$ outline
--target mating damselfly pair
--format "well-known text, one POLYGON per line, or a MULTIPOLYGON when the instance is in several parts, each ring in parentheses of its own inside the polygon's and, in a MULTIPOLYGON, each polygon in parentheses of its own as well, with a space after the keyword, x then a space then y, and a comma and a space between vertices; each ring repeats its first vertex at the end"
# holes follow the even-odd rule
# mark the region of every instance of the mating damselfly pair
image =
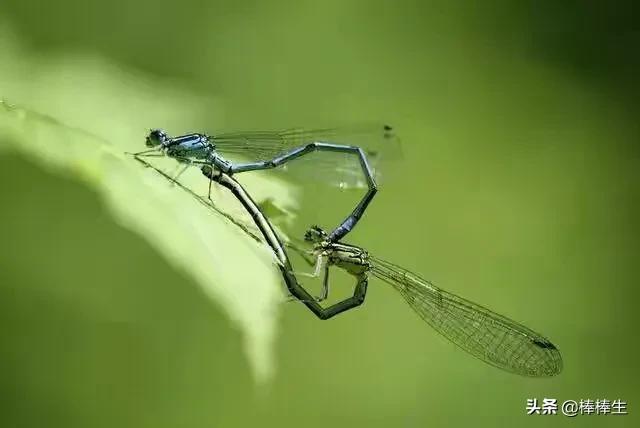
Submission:
MULTIPOLYGON (((359 147, 338 144, 324 139, 322 131, 300 131, 295 133, 297 146, 286 139, 290 132, 234 133, 233 138, 211 137, 196 133, 170 139, 163 131, 151 131, 146 143, 183 162, 200 165, 205 176, 231 190, 251 215, 266 241, 277 256, 284 279, 291 294, 321 319, 327 319, 360 305, 364 302, 367 291, 369 274, 377 277, 397 290, 416 313, 442 335, 475 357, 504 370, 527 376, 554 376, 562 370, 562 358, 556 346, 545 337, 518 323, 479 305, 441 289, 429 282, 397 265, 372 256, 365 249, 340 241, 348 234, 363 215, 377 188, 374 175, 367 159, 367 152, 359 147), (309 153, 315 150, 356 154, 360 161, 360 171, 350 171, 365 175, 369 190, 343 223, 329 233, 316 226, 310 228, 302 241, 283 243, 276 230, 242 186, 232 177, 234 173, 275 168, 291 160, 309 153), (330 267, 338 267, 357 279, 352 296, 325 307, 320 304, 328 298, 330 283, 330 267), (293 272, 287 251, 287 247, 302 255, 311 265, 316 264, 313 273, 293 272), (231 148, 246 151, 251 162, 233 165, 217 153, 218 147, 223 151, 228 143, 231 148), (313 296, 298 281, 299 275, 318 277, 323 270, 323 288, 320 296, 313 296), (314 246, 311 250, 305 249, 304 242, 314 246), (196 148, 194 157, 188 148, 196 148), (260 149, 252 152, 253 143, 260 149)), ((390 139, 391 127, 385 126, 377 130, 385 135, 383 141, 390 139)), ((376 156, 380 153, 374 150, 370 155, 376 156)), ((390 149, 383 144, 381 149, 390 149)))
MULTIPOLYGON (((202 184, 211 188, 212 181, 232 191, 251 216, 264 240, 275 253, 284 280, 290 293, 321 319, 327 319, 363 304, 367 292, 369 276, 373 276, 391 285, 407 302, 420 317, 446 338, 472 355, 504 370, 527 376, 553 376, 562 370, 562 359, 558 350, 548 339, 520 324, 472 302, 445 291, 416 275, 394 264, 375 257, 362 248, 342 241, 362 217, 377 191, 378 161, 397 149, 397 142, 390 127, 368 128, 364 134, 372 135, 371 146, 349 144, 349 134, 338 130, 254 132, 242 132, 207 135, 198 133, 172 138, 162 131, 154 130, 147 135, 147 149, 132 155, 143 164, 153 168, 153 158, 158 156, 172 158, 185 168, 191 165, 199 167, 208 181, 202 184), (320 155, 304 166, 314 179, 331 181, 335 184, 354 183, 367 189, 365 195, 342 223, 328 233, 318 227, 310 227, 303 239, 283 241, 281 235, 234 176, 242 172, 281 168, 294 159, 301 160, 314 151, 322 151, 318 155, 333 154, 326 163, 320 155), (356 279, 353 294, 344 300, 325 306, 330 288, 330 273, 332 268, 339 268, 356 279), (323 275, 323 289, 319 296, 314 296, 299 281, 299 277, 323 275), (294 251, 315 267, 311 273, 295 272, 289 259, 289 251, 294 251), (243 160, 237 163, 230 160, 236 154, 243 160), (350 158, 356 162, 342 162, 342 157, 350 158)), ((157 170, 172 182, 201 200, 208 207, 215 208, 211 202, 180 183, 180 171, 172 175, 157 170)))

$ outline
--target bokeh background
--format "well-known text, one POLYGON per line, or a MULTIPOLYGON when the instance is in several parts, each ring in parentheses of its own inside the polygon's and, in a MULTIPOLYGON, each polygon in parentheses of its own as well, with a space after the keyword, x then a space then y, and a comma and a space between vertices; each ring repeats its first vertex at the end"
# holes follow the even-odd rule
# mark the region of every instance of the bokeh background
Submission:
MULTIPOLYGON (((12 35, 29 58, 89 54, 141 75, 164 79, 159 95, 172 83, 220 102, 226 128, 270 128, 307 123, 341 123, 375 119, 393 123, 402 139, 404 160, 386 171, 384 187, 350 240, 427 277, 446 288, 521 321, 550 337, 563 352, 565 370, 555 379, 528 379, 501 372, 469 357, 428 329, 387 285, 372 281, 365 306, 327 322, 318 321, 300 304, 284 308, 277 345, 278 371, 270 383, 256 386, 241 348, 239 332, 186 275, 171 268, 153 248, 112 221, 94 192, 72 179, 55 175, 16 155, 0 157, 0 237, 0 325, 0 419, 2 427, 58 427, 405 426, 637 426, 638 386, 638 174, 638 46, 640 32, 633 2, 557 2, 333 1, 232 2, 185 0, 181 2, 63 0, 52 2, 5 0, 0 7, 3 36, 12 35), (526 398, 621 399, 628 402, 629 416, 525 416, 526 398)), ((311 191, 304 194, 302 216, 339 217, 344 212, 311 191)), ((0 88, 15 103, 35 96, 26 86, 0 88)), ((57 95, 56 102, 99 112, 103 105, 57 95)), ((0 75, 8 68, 7 57, 0 62, 0 75)), ((40 86, 38 97, 47 98, 48 88, 40 86)))

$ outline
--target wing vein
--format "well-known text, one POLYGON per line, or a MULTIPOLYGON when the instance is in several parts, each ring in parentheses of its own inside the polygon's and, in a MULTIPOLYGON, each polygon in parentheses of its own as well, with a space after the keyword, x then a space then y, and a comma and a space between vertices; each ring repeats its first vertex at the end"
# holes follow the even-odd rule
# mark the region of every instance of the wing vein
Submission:
POLYGON ((519 323, 496 313, 482 306, 439 288, 409 271, 389 262, 371 256, 371 271, 375 276, 391 285, 398 291, 417 314, 443 336, 470 354, 488 363, 505 370, 527 376, 553 376, 562 370, 562 361, 559 351, 549 340, 519 323))

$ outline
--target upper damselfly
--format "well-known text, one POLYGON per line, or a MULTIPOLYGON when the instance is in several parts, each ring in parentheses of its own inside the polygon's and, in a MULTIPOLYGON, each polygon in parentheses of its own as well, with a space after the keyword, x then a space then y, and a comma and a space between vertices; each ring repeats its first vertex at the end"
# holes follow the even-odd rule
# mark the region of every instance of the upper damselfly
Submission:
POLYGON ((183 164, 183 169, 176 175, 176 179, 190 165, 200 166, 209 180, 209 199, 211 189, 212 173, 223 173, 229 176, 240 173, 286 167, 289 163, 315 152, 328 152, 324 159, 317 157, 302 170, 306 173, 312 171, 314 179, 337 184, 342 187, 366 187, 367 191, 346 219, 329 234, 329 239, 337 241, 350 232, 361 218, 377 191, 376 177, 378 173, 377 164, 381 158, 398 156, 399 143, 390 125, 364 125, 347 128, 334 128, 312 130, 294 129, 278 131, 257 131, 211 134, 192 133, 170 138, 165 131, 158 129, 151 130, 146 139, 148 149, 134 154, 136 157, 155 156, 168 156, 183 164), (235 154, 246 160, 240 161, 230 160, 235 154))

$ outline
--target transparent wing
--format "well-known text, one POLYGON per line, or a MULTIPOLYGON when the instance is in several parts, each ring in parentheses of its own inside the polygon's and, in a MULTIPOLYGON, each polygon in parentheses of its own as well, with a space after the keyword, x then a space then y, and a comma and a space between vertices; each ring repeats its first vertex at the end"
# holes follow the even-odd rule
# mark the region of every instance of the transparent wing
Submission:
POLYGON ((394 133, 393 128, 388 125, 373 123, 337 128, 309 129, 291 129, 271 131, 244 131, 215 134, 213 138, 214 142, 221 153, 236 154, 253 158, 250 160, 268 160, 293 148, 312 142, 321 141, 361 146, 369 156, 378 156, 384 153, 392 153, 399 150, 398 141, 394 133))
POLYGON ((429 282, 402 268, 389 262, 371 257, 372 273, 377 277, 393 286, 419 315, 438 332, 455 344, 474 356, 494 366, 517 374, 529 376, 554 376, 562 370, 562 360, 559 350, 546 338, 518 323, 470 301, 440 289, 429 282))
MULTIPOLYGON (((380 166, 382 162, 397 160, 401 157, 401 149, 399 140, 390 126, 381 124, 365 124, 350 127, 304 130, 306 129, 293 129, 278 131, 261 131, 226 133, 218 134, 213 137, 214 144, 221 153, 233 160, 235 155, 246 161, 270 160, 295 148, 314 142, 328 142, 361 147, 363 149, 376 178, 381 179, 380 166)), ((308 154, 286 164, 279 170, 303 179, 323 182, 342 187, 361 188, 366 187, 366 181, 359 161, 354 154, 326 152, 308 154)))

